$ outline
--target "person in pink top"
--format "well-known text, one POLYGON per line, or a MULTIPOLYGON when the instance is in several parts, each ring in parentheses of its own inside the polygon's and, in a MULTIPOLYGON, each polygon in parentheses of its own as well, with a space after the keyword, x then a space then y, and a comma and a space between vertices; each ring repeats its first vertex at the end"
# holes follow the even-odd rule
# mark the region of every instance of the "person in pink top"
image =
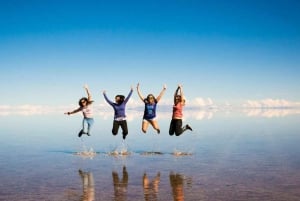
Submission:
POLYGON ((90 131, 93 124, 94 123, 93 112, 91 105, 93 102, 90 92, 87 85, 84 86, 84 87, 88 96, 89 97, 83 97, 78 101, 79 106, 80 107, 70 112, 63 113, 68 115, 76 113, 82 111, 84 117, 82 123, 82 128, 77 136, 81 138, 82 134, 88 134, 86 135, 90 136, 90 131))
POLYGON ((185 106, 185 100, 183 96, 183 90, 181 85, 178 85, 178 86, 174 94, 174 103, 173 108, 172 119, 170 124, 169 133, 171 136, 175 134, 176 136, 180 136, 183 132, 187 130, 191 130, 192 132, 192 129, 188 124, 183 127, 182 126, 183 110, 183 106, 185 106))

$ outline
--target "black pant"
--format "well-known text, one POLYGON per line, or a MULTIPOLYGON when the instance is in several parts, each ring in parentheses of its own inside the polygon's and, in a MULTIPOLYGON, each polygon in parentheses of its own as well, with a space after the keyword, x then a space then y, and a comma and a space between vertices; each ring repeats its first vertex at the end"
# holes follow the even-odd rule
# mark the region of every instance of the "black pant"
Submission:
POLYGON ((113 135, 117 135, 120 125, 122 129, 122 131, 123 136, 126 136, 128 133, 127 121, 126 120, 118 121, 114 120, 113 123, 112 133, 113 135))
POLYGON ((170 124, 169 133, 170 135, 174 135, 174 132, 176 136, 178 136, 182 134, 186 129, 182 128, 182 119, 172 119, 170 124))

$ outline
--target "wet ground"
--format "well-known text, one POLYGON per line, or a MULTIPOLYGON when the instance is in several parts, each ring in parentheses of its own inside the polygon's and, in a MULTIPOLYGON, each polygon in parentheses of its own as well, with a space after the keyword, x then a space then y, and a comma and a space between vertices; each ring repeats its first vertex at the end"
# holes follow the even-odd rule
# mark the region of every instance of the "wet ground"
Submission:
POLYGON ((299 144, 300 140, 299 115, 270 118, 262 117, 250 117, 244 114, 224 115, 219 114, 209 119, 185 119, 192 125, 194 131, 178 137, 167 135, 169 119, 162 119, 160 123, 162 132, 159 136, 149 128, 148 134, 141 134, 140 129, 140 119, 128 123, 132 131, 125 141, 121 140, 121 135, 115 136, 110 135, 111 121, 98 118, 98 126, 96 121, 92 136, 79 139, 76 135, 78 128, 73 126, 79 123, 81 118, 66 121, 62 116, 42 117, 1 117, 4 126, 1 127, 1 144, 0 161, 1 167, 0 200, 7 201, 19 200, 26 201, 47 200, 51 201, 94 200, 192 200, 214 201, 219 200, 257 200, 293 201, 300 200, 300 149, 299 144))

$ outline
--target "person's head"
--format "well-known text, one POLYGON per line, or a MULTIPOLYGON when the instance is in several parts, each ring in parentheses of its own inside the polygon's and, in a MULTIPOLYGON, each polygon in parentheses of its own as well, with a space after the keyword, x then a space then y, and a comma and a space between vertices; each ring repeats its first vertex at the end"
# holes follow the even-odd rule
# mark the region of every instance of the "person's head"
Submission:
POLYGON ((124 102, 125 98, 125 96, 123 95, 116 95, 115 98, 115 102, 118 104, 122 104, 124 102))
POLYGON ((155 96, 153 94, 149 94, 146 99, 147 99, 148 103, 153 104, 151 103, 155 103, 155 96))
POLYGON ((176 95, 175 98, 174 102, 175 100, 175 104, 179 102, 181 102, 181 97, 182 99, 181 95, 176 95))
POLYGON ((79 104, 80 107, 83 107, 87 105, 88 103, 88 98, 84 97, 80 99, 78 104, 79 104))

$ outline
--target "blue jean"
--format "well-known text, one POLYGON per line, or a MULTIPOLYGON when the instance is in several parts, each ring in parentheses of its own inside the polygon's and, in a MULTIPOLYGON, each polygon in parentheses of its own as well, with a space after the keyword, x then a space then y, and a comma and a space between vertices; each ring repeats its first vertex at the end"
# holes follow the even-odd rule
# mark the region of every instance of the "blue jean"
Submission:
POLYGON ((90 133, 90 130, 93 125, 94 121, 94 119, 92 118, 85 118, 87 117, 83 118, 82 125, 83 129, 82 127, 84 133, 90 133))

